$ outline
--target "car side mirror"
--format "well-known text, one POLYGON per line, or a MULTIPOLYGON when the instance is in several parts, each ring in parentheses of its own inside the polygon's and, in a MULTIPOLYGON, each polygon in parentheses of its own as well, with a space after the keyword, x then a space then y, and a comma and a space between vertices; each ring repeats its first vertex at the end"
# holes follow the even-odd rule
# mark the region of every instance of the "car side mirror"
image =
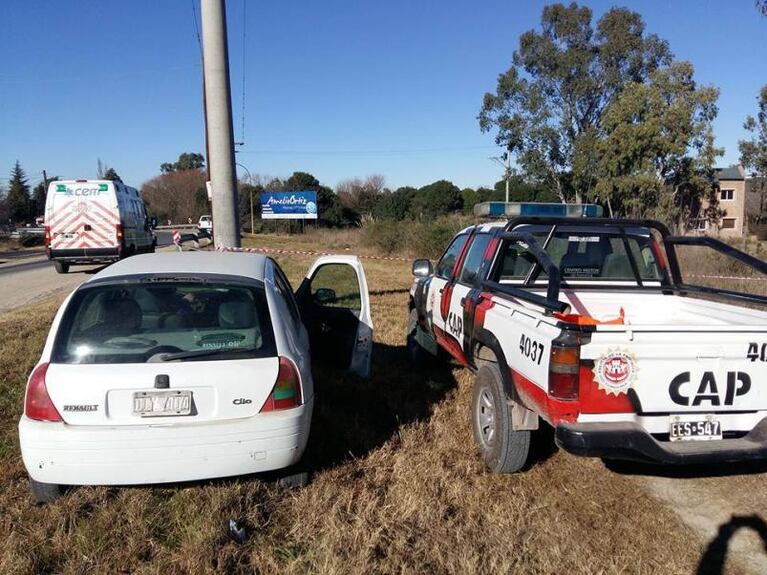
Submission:
POLYGON ((337 302, 337 296, 335 290, 328 288, 318 288, 314 294, 314 298, 316 302, 321 305, 328 305, 337 302))
POLYGON ((433 269, 431 261, 427 259, 418 259, 413 262, 412 267, 412 272, 413 276, 418 277, 428 277, 433 273, 433 269))

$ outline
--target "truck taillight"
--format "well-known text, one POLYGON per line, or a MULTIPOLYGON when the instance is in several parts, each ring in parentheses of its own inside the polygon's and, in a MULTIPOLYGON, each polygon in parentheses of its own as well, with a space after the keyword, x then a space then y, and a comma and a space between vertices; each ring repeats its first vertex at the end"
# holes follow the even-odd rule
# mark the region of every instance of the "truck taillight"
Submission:
POLYGON ((36 367, 30 376, 26 391, 24 412, 28 418, 36 420, 52 422, 61 422, 62 418, 51 400, 46 388, 46 375, 49 363, 42 363, 36 367))
POLYGON ((121 243, 123 239, 123 228, 121 224, 116 224, 115 229, 116 235, 116 239, 118 243, 121 243))
POLYGON ((555 339, 552 343, 549 368, 549 395, 559 400, 577 400, 579 396, 580 346, 576 337, 566 336, 555 339))
POLYGON ((46 248, 50 248, 51 235, 51 231, 50 226, 44 226, 44 244, 46 248))
POLYGON ((294 363, 286 357, 279 357, 279 369, 276 382, 271 392, 260 411, 261 413, 274 411, 288 409, 300 406, 302 402, 301 383, 298 371, 294 363))

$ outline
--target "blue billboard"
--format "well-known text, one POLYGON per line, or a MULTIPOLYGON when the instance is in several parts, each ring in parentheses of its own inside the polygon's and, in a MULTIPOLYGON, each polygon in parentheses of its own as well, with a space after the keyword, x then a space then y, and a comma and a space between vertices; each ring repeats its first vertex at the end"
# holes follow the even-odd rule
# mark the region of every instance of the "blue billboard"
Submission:
POLYGON ((266 191, 261 193, 261 214, 263 219, 317 219, 318 215, 317 200, 317 195, 315 191, 277 192, 270 192, 266 191))

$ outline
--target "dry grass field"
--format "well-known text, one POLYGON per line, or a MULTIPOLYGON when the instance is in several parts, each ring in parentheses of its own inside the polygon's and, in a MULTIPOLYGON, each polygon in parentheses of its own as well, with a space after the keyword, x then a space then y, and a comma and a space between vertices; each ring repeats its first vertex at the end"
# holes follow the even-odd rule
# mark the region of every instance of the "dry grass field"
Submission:
MULTIPOLYGON (((0 441, 0 573, 557 573, 695 573, 708 544, 643 477, 608 470, 599 460, 580 459, 555 450, 548 431, 539 434, 535 462, 523 473, 504 477, 485 472, 474 449, 469 420, 471 373, 448 365, 418 372, 409 365, 404 347, 410 263, 369 259, 364 262, 372 298, 375 339, 372 380, 365 382, 329 369, 316 371, 318 400, 306 462, 314 474, 309 487, 284 491, 268 478, 255 476, 192 484, 136 488, 75 487, 54 505, 34 506, 29 495, 15 430, 22 403, 24 380, 37 358, 49 323, 61 298, 12 312, 0 318, 0 441), (242 544, 230 540, 226 524, 231 517, 246 527, 249 538, 242 544)), ((247 240, 251 245, 357 253, 353 232, 299 237, 271 236, 247 240)), ((765 474, 703 479, 725 494, 729 484, 746 493, 762 492, 765 474)), ((277 256, 296 288, 312 256, 277 256)), ((767 517, 766 497, 758 493, 743 502, 754 513, 767 517)), ((731 558, 725 564, 726 572, 741 573, 741 565, 731 558)))

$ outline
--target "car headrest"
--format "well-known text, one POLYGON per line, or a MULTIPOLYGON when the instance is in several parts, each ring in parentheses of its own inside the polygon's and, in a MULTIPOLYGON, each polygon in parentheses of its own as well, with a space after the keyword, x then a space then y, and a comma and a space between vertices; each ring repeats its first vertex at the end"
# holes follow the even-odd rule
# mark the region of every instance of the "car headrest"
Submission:
POLYGON ((255 322, 255 309, 253 303, 248 301, 232 301, 221 303, 218 310, 219 322, 219 327, 239 329, 249 328, 253 326, 255 322))
POLYGON ((141 327, 143 316, 142 311, 138 303, 133 298, 123 298, 108 303, 105 307, 103 320, 105 324, 111 325, 117 327, 122 331, 130 333, 137 331, 141 327))

